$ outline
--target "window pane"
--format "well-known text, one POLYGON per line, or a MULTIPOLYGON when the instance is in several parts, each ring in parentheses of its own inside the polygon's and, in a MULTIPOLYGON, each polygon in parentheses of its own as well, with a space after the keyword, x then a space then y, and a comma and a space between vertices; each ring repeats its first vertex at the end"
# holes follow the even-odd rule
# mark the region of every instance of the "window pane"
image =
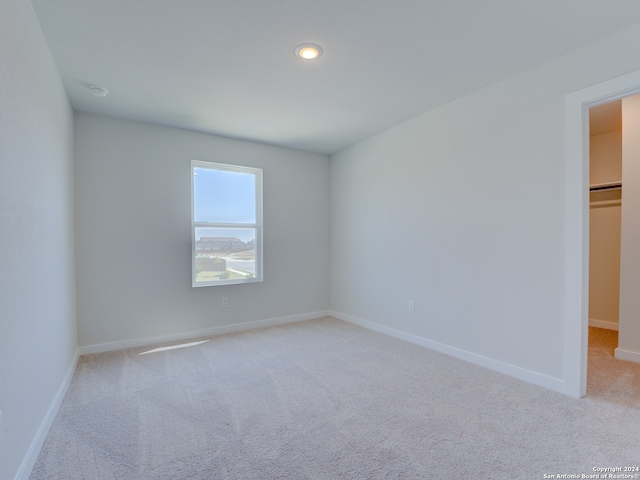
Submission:
POLYGON ((255 174, 213 169, 194 167, 194 222, 245 223, 256 223, 256 179, 255 174))
POLYGON ((235 280, 253 278, 256 274, 256 251, 255 247, 256 229, 252 228, 195 228, 195 253, 196 283, 235 280))

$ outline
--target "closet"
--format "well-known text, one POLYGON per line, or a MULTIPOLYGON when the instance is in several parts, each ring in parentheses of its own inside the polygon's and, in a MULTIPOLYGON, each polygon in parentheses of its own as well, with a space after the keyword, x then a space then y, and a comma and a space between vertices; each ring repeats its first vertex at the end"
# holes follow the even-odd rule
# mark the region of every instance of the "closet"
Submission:
POLYGON ((619 325, 620 295, 620 255, 621 233, 622 193, 622 110, 621 100, 592 108, 590 112, 590 224, 589 325, 618 331, 619 325))

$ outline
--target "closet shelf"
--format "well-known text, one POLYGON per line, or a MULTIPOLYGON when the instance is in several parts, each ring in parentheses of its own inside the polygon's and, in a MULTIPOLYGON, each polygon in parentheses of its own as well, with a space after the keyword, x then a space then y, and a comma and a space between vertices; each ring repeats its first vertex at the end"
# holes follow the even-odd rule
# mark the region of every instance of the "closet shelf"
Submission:
POLYGON ((594 201, 590 202, 590 207, 597 207, 616 206, 621 206, 622 204, 621 198, 616 200, 600 201, 594 201))
POLYGON ((616 182, 610 182, 590 185, 590 190, 591 192, 596 191, 613 190, 622 188, 622 183, 623 182, 620 181, 616 182))

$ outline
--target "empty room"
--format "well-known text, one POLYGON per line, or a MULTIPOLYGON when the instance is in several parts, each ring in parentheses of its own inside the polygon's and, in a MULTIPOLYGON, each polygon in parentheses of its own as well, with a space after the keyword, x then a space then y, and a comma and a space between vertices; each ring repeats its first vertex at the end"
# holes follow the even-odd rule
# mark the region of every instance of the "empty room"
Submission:
POLYGON ((640 2, 629 0, 456 1, 299 1, 3 0, 0 13, 0 480, 115 479, 640 478, 640 152, 640 2), (607 104, 615 105, 616 125, 600 116, 607 104), (615 242, 615 253, 595 258, 596 248, 615 242))

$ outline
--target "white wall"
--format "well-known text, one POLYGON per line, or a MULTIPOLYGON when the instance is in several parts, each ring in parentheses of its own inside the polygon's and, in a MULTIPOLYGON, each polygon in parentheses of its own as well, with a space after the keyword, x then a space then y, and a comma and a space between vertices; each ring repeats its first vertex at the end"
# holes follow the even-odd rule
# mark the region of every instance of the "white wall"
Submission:
POLYGON ((329 161, 327 156, 181 130, 80 113, 75 115, 76 244, 79 343, 83 346, 178 335, 247 322, 324 312, 328 309, 329 241, 328 229, 329 193, 329 161), (264 192, 264 283, 191 288, 190 159, 205 160, 263 168, 264 192), (229 297, 230 308, 222 309, 222 296, 229 297))
POLYGON ((623 132, 622 139, 622 175, 623 189, 622 193, 621 250, 620 285, 620 311, 618 347, 614 355, 618 358, 640 362, 640 301, 638 294, 640 283, 640 134, 640 94, 622 99, 623 132))
MULTIPOLYGON (((611 191, 595 191, 590 194, 591 203, 590 208, 589 312, 589 324, 596 327, 614 329, 618 328, 620 296, 620 232, 621 216, 620 189, 611 191)), ((590 136, 590 184, 595 184, 622 181, 622 130, 617 130, 590 136)))
POLYGON ((466 353, 475 360, 489 358, 496 369, 506 365, 516 367, 517 375, 562 391, 564 363, 564 106, 565 94, 640 68, 640 52, 628 47, 640 42, 640 24, 591 45, 420 116, 331 156, 332 203, 331 210, 331 307, 338 315, 363 320, 443 345, 451 352, 466 353), (407 313, 407 299, 415 300, 416 313, 407 313))
POLYGON ((37 433, 46 422, 47 413, 75 360, 76 334, 74 295, 73 239, 72 112, 30 2, 21 0, 5 0, 0 4, 0 340, 0 480, 7 480, 29 472, 39 448, 37 433))

